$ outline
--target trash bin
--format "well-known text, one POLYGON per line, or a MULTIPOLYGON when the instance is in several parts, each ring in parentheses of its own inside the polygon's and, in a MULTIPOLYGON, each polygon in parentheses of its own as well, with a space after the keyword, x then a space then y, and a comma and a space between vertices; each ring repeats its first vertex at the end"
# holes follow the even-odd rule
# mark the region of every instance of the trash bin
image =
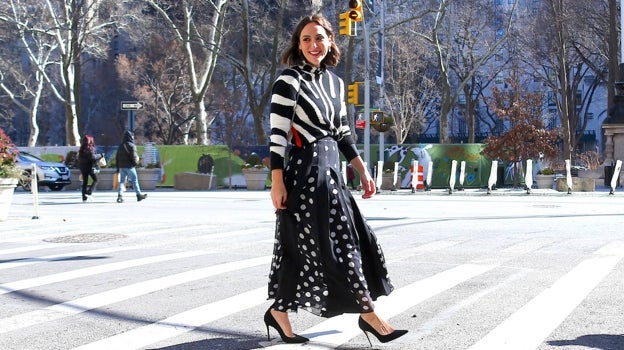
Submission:
POLYGON ((505 168, 500 166, 497 169, 497 177, 496 186, 497 188, 501 188, 504 187, 505 183, 505 168))

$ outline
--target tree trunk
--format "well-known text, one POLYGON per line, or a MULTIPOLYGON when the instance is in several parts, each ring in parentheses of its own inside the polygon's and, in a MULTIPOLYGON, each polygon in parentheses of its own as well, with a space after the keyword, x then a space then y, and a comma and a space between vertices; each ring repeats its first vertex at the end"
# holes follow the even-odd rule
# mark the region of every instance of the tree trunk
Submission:
POLYGON ((203 96, 198 96, 195 103, 195 108, 197 112, 197 116, 195 122, 196 124, 197 142, 198 145, 209 145, 211 141, 208 133, 208 129, 207 114, 204 103, 205 99, 203 96))

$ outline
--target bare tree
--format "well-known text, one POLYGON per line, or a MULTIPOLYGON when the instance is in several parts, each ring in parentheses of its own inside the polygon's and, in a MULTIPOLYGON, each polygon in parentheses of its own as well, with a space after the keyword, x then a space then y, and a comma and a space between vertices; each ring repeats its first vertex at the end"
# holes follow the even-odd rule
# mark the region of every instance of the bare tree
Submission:
POLYGON ((253 130, 257 144, 267 144, 266 124, 267 116, 266 110, 272 93, 271 86, 276 77, 282 47, 288 40, 286 32, 282 29, 285 17, 286 6, 289 2, 285 0, 273 2, 251 2, 247 0, 243 0, 231 8, 228 15, 228 20, 240 25, 231 26, 228 32, 228 39, 224 45, 224 56, 229 64, 238 70, 245 84, 246 97, 253 119, 253 130))
POLYGON ((130 88, 128 92, 139 100, 146 102, 145 111, 151 117, 137 120, 137 125, 143 131, 143 135, 148 139, 157 140, 164 144, 188 144, 188 133, 194 120, 194 111, 190 91, 190 85, 187 79, 185 61, 179 59, 182 54, 178 41, 166 43, 161 41, 159 35, 154 33, 150 46, 152 50, 144 50, 143 54, 132 60, 123 54, 116 60, 116 68, 118 73, 130 88))
POLYGON ((474 1, 440 0, 429 21, 423 21, 423 24, 432 23, 424 28, 429 32, 419 32, 415 33, 433 45, 436 56, 436 60, 440 74, 441 93, 439 125, 439 135, 440 143, 449 143, 449 116, 457 104, 458 98, 464 92, 464 86, 468 84, 479 69, 494 55, 499 52, 501 46, 507 39, 516 5, 516 1, 503 21, 504 25, 501 29, 501 36, 495 33, 465 32, 461 24, 467 21, 473 16, 482 16, 483 10, 490 7, 491 1, 474 1), (473 50, 474 57, 468 62, 462 62, 473 64, 465 69, 455 84, 452 79, 451 68, 453 61, 453 47, 458 44, 463 46, 469 38, 472 46, 480 48, 473 50), (471 35, 462 38, 461 34, 471 35))
POLYGON ((403 27, 396 27, 385 36, 385 54, 384 93, 385 103, 384 110, 390 113, 394 120, 394 125, 393 129, 397 143, 402 144, 410 134, 417 134, 422 130, 426 114, 436 113, 438 98, 435 82, 431 76, 432 71, 430 63, 432 57, 429 52, 418 43, 408 42, 404 38, 410 30, 403 27))
MULTIPOLYGON (((54 53, 57 47, 54 41, 47 34, 37 31, 28 29, 28 23, 36 22, 40 13, 27 10, 32 4, 11 0, 0 5, 0 20, 3 29, 2 46, 0 50, 0 89, 10 100, 13 104, 28 115, 29 125, 29 136, 27 142, 27 146, 35 146, 39 135, 38 115, 41 100, 43 96, 46 82, 45 72, 48 67, 54 64, 54 53), (22 52, 28 63, 15 59, 15 52, 22 52)), ((39 10, 44 10, 40 3, 38 6, 39 10)))
POLYGON ((476 138, 477 124, 480 115, 482 95, 496 79, 498 74, 506 68, 508 62, 515 52, 509 49, 508 40, 502 41, 499 51, 487 51, 484 47, 488 46, 495 40, 504 36, 504 30, 502 26, 504 22, 503 15, 495 7, 487 6, 479 2, 472 2, 462 7, 462 13, 458 16, 454 16, 457 28, 452 40, 452 45, 450 49, 449 68, 453 75, 455 81, 462 82, 461 91, 458 97, 457 106, 462 115, 467 127, 468 143, 474 143, 476 138))
MULTIPOLYGON (((84 60, 99 57, 104 57, 107 49, 109 31, 117 24, 107 6, 111 4, 109 0, 86 0, 82 1, 58 0, 59 1, 45 0, 45 11, 41 17, 48 20, 36 23, 29 29, 43 32, 51 36, 56 42, 59 57, 58 66, 60 73, 58 81, 52 84, 53 92, 65 104, 66 126, 66 145, 80 145, 79 122, 79 114, 81 110, 82 96, 81 82, 84 60)), ((52 83, 52 79, 48 77, 48 81, 52 83)))
POLYGON ((582 11, 576 11, 563 0, 548 0, 542 1, 541 9, 533 24, 525 26, 531 39, 524 42, 529 59, 525 62, 535 68, 535 72, 539 77, 554 94, 551 102, 556 106, 560 121, 563 144, 564 159, 570 159, 574 149, 583 133, 587 124, 586 115, 597 87, 601 81, 597 76, 606 77, 608 69, 607 58, 594 49, 595 45, 590 42, 597 39, 586 31, 586 13, 582 11))
POLYGON ((214 120, 214 115, 209 119, 206 111, 205 102, 206 94, 211 82, 217 62, 218 52, 221 48, 226 11, 230 0, 169 0, 163 1, 145 0, 166 22, 174 37, 183 47, 184 58, 187 62, 187 72, 190 83, 190 92, 195 110, 196 122, 195 130, 198 144, 205 145, 210 143, 208 127, 214 120))

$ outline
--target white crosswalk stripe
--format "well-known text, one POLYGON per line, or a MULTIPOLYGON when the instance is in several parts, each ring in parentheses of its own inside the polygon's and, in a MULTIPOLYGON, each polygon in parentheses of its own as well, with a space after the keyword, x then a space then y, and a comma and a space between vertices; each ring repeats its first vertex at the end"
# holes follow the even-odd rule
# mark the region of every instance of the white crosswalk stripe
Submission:
POLYGON ((44 322, 52 321, 97 308, 160 290, 177 285, 240 269, 269 263, 271 257, 261 257, 259 258, 245 260, 184 272, 178 274, 141 282, 66 302, 46 307, 46 308, 6 318, 0 320, 0 334, 44 322))
POLYGON ((468 349, 472 350, 519 349, 532 349, 537 347, 591 291, 624 257, 624 247, 620 241, 609 245, 596 252, 597 257, 593 257, 582 262, 556 282, 549 288, 541 293, 507 319, 480 341, 468 349))
MULTIPOLYGON (((535 292, 535 296, 504 318, 476 341, 463 347, 473 350, 514 349, 536 349, 624 259, 624 242, 613 241, 584 256, 544 289, 535 292)), ((387 319, 399 316, 441 295, 446 295, 462 284, 479 281, 489 274, 495 273, 504 276, 493 285, 484 284, 470 296, 428 317, 419 329, 411 329, 411 336, 416 338, 428 336, 459 313, 469 310, 484 299, 536 272, 528 268, 509 268, 506 264, 518 258, 549 246, 558 241, 548 238, 537 238, 518 241, 459 265, 439 267, 439 271, 421 279, 404 284, 387 297, 380 298, 376 303, 379 315, 387 319)), ((272 257, 266 256, 239 258, 231 255, 221 263, 203 267, 193 266, 189 269, 119 286, 62 302, 35 307, 30 306, 21 311, 5 311, 0 314, 0 338, 12 339, 21 331, 50 326, 54 322, 80 317, 89 317, 91 311, 154 296, 158 293, 214 278, 257 268, 265 273, 272 257)), ((146 349, 158 343, 169 342, 213 322, 247 312, 266 304, 266 286, 255 282, 247 285, 245 290, 229 295, 227 291, 211 302, 193 301, 184 308, 156 320, 141 324, 128 324, 125 329, 101 336, 83 338, 73 345, 75 349, 146 349)), ((23 290, 36 290, 53 284, 68 283, 75 279, 132 270, 144 266, 206 256, 215 253, 206 249, 163 253, 133 258, 121 256, 118 261, 45 274, 38 277, 28 277, 0 284, 0 296, 7 297, 23 290)), ((273 349, 330 349, 346 344, 363 333, 357 326, 357 314, 346 314, 325 320, 320 318, 314 325, 297 332, 310 338, 311 342, 305 345, 288 345, 276 340, 276 333, 272 330, 273 340, 259 339, 256 343, 258 348, 273 349)), ((38 251, 44 251, 50 247, 39 243, 0 249, 0 257, 8 257, 0 263, 0 269, 9 272, 14 270, 34 268, 40 264, 80 257, 114 254, 136 250, 135 246, 119 246, 76 251, 76 244, 56 244, 53 249, 64 252, 35 255, 38 251), (19 259, 10 259, 13 254, 32 255, 19 259)), ((415 256, 445 251, 466 243, 469 239, 439 239, 403 249, 388 264, 401 264, 415 256)), ((220 233, 213 236, 225 239, 266 230, 264 227, 220 233)), ((260 245, 271 245, 270 241, 262 238, 260 245)), ((257 331, 265 332, 260 320, 257 331)), ((8 345, 0 340, 0 346, 8 345)))
POLYGON ((207 251, 189 251, 149 257, 119 262, 106 264, 55 274, 12 282, 8 283, 0 284, 0 295, 22 289, 30 288, 47 284, 55 283, 83 277, 91 276, 97 274, 135 267, 145 265, 179 259, 192 257, 207 254, 207 251))

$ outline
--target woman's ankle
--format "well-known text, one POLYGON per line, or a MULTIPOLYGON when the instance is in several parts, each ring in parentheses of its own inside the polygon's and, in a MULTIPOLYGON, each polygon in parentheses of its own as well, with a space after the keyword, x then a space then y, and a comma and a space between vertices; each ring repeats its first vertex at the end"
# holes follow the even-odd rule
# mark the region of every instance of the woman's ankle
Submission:
POLYGON ((386 321, 382 319, 374 312, 368 313, 361 313, 360 315, 364 321, 376 330, 379 334, 384 335, 392 333, 394 330, 386 321))
POLYGON ((272 308, 271 307, 270 312, 273 317, 287 336, 292 337, 294 334, 287 312, 276 310, 272 308))

